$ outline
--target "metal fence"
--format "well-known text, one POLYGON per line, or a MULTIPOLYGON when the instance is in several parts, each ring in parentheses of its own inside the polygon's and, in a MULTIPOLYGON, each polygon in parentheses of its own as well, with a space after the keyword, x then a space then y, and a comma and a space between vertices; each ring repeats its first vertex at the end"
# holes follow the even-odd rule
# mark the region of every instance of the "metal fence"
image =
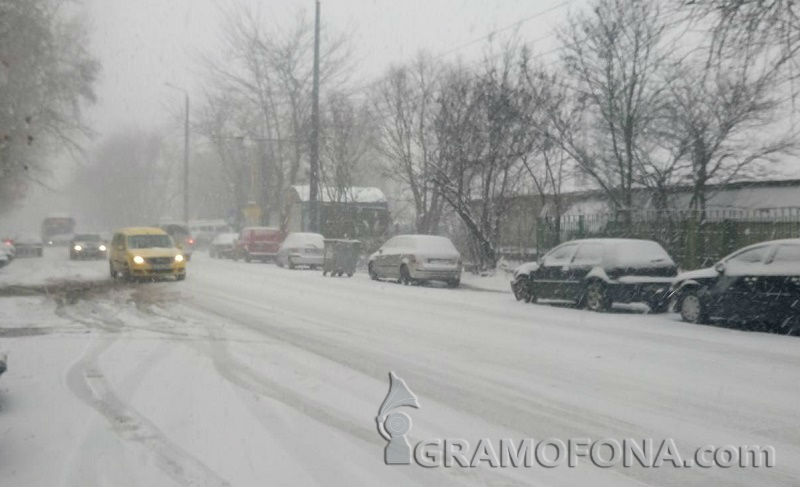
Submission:
POLYGON ((702 214, 696 211, 670 211, 666 212, 640 211, 629 214, 620 213, 612 214, 571 215, 562 216, 558 221, 552 218, 541 218, 537 220, 536 233, 537 250, 544 251, 564 241, 581 238, 601 237, 650 239, 659 242, 683 269, 691 269, 710 265, 729 253, 744 246, 766 240, 800 237, 800 208, 776 208, 767 210, 708 210, 702 214))

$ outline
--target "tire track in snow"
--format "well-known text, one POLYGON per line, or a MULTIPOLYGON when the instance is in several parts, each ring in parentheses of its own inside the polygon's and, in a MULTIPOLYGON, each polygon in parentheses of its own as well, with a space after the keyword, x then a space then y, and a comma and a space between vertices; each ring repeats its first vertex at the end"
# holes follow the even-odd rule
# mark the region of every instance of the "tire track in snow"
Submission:
MULTIPOLYGON (((98 363, 99 357, 117 341, 118 337, 114 335, 98 339, 87 351, 67 372, 66 379, 70 391, 78 398, 106 418, 113 430, 121 439, 142 445, 152 456, 157 466, 179 484, 188 486, 205 485, 230 485, 199 460, 173 442, 150 421, 119 398, 100 369, 98 363)), ((125 322, 113 316, 103 316, 103 310, 98 307, 92 309, 98 311, 90 316, 81 316, 70 313, 62 302, 55 311, 61 317, 82 323, 87 327, 113 333, 121 332, 125 327, 125 322)), ((153 362, 149 361, 139 366, 136 372, 143 372, 142 368, 149 368, 153 362)))

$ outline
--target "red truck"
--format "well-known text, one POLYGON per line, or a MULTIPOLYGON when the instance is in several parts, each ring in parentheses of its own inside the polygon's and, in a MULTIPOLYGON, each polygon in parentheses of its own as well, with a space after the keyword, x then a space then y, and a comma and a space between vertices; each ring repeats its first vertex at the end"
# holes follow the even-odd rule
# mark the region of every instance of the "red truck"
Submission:
POLYGON ((280 229, 272 227, 246 227, 241 230, 236 246, 235 259, 242 258, 247 262, 254 260, 258 260, 265 261, 274 259, 286 235, 280 229))

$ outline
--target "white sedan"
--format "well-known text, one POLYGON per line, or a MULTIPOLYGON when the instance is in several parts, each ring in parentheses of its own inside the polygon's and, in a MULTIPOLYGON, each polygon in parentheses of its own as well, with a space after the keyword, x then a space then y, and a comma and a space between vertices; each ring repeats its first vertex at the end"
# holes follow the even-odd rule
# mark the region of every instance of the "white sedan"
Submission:
POLYGON ((396 279, 405 285, 422 281, 444 281, 451 287, 458 287, 460 283, 462 264, 460 253, 448 238, 439 236, 423 235, 400 235, 390 239, 376 252, 370 256, 368 267, 370 277, 375 280, 383 278, 396 279))

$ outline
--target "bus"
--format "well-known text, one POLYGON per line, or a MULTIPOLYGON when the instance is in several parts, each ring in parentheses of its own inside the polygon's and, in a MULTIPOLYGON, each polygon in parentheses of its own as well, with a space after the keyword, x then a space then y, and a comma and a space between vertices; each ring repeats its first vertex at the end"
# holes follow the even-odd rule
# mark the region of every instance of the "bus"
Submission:
POLYGON ((61 215, 47 216, 43 221, 41 227, 41 238, 43 243, 49 245, 67 245, 71 240, 75 230, 76 222, 74 218, 70 216, 61 215))

